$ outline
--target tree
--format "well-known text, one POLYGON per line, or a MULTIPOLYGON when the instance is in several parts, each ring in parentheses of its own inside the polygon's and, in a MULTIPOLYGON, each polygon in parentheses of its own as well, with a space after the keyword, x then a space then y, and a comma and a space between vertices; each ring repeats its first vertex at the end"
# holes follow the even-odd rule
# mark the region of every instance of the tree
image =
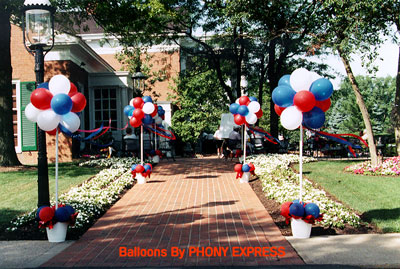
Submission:
POLYGON ((174 114, 172 118, 172 123, 175 133, 181 138, 183 142, 187 142, 194 144, 203 131, 210 133, 215 131, 219 126, 221 115, 226 109, 227 98, 222 88, 217 81, 215 72, 211 70, 203 71, 198 70, 187 72, 179 78, 176 85, 173 89, 176 95, 171 97, 176 101, 172 102, 179 108, 174 114))
POLYGON ((13 108, 12 99, 12 72, 10 48, 11 27, 10 20, 12 15, 18 13, 18 9, 22 6, 23 0, 13 1, 0 1, 0 32, 2 33, 0 37, 0 50, 2 54, 2 59, 0 62, 0 138, 0 165, 4 166, 21 165, 16 155, 14 139, 13 121, 12 106, 13 108))
MULTIPOLYGON (((250 77, 250 71, 255 82, 250 86, 256 89, 260 103, 263 103, 264 91, 269 89, 269 94, 277 85, 279 78, 286 73, 290 72, 299 66, 305 66, 307 62, 303 58, 294 59, 295 55, 305 55, 310 47, 310 39, 307 33, 318 27, 314 11, 321 6, 321 1, 295 0, 270 1, 260 0, 230 0, 202 1, 196 0, 182 1, 178 0, 132 1, 56 0, 58 6, 65 10, 75 10, 86 11, 88 16, 92 16, 105 31, 119 37, 120 42, 127 46, 136 48, 171 42, 179 45, 181 49, 181 54, 188 58, 200 56, 207 60, 208 67, 215 72, 217 81, 228 97, 232 104, 242 93, 241 76, 250 77), (200 29, 205 33, 210 33, 203 36, 196 35, 196 29, 200 29), (231 86, 226 83, 228 78, 232 81, 231 86), (287 61, 291 58, 292 62, 287 61)), ((278 116, 274 113, 270 113, 271 133, 276 136, 278 128, 278 116)), ((269 105, 270 110, 273 111, 273 105, 269 105)))
MULTIPOLYGON (((391 77, 381 78, 373 78, 365 76, 357 76, 356 79, 360 86, 361 92, 370 115, 374 133, 382 134, 387 133, 391 133, 393 129, 391 121, 392 108, 391 104, 394 102, 395 92, 395 79, 391 77)), ((346 133, 350 132, 358 135, 360 131, 364 131, 364 127, 360 110, 356 102, 355 96, 352 92, 352 88, 349 80, 347 79, 341 83, 340 87, 332 96, 332 108, 328 111, 327 118, 327 127, 335 133, 346 133)))
POLYGON ((350 64, 352 54, 356 52, 362 51, 367 59, 372 60, 376 55, 376 51, 371 46, 382 43, 379 37, 376 33, 378 30, 378 26, 374 24, 370 24, 370 20, 366 19, 369 15, 374 10, 374 6, 369 3, 371 1, 343 0, 329 0, 323 2, 323 7, 318 15, 324 22, 318 33, 312 33, 316 38, 317 47, 323 45, 330 48, 334 51, 338 53, 343 63, 358 105, 360 109, 365 127, 367 131, 369 150, 372 165, 376 166, 378 163, 377 153, 371 121, 367 108, 358 83, 355 77, 350 64))

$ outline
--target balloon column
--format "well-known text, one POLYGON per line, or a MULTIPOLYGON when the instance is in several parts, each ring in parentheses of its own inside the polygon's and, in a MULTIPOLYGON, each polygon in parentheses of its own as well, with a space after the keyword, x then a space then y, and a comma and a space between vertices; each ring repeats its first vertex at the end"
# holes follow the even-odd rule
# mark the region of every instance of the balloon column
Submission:
POLYGON ((314 224, 316 220, 317 221, 321 221, 324 215, 320 214, 320 210, 318 206, 314 203, 304 203, 297 201, 299 200, 295 200, 292 202, 288 201, 288 202, 283 203, 281 207, 281 213, 280 213, 286 220, 286 224, 290 224, 289 223, 292 218, 297 219, 301 219, 306 222, 310 224, 314 224))
POLYGON ((30 99, 31 103, 28 104, 25 109, 25 115, 29 120, 37 123, 40 129, 41 129, 52 135, 56 134, 55 175, 55 198, 56 202, 55 207, 55 213, 58 209, 58 136, 59 130, 67 130, 72 133, 76 132, 79 128, 80 124, 80 120, 77 113, 81 112, 86 106, 86 99, 84 95, 78 92, 76 86, 70 82, 68 78, 62 75, 54 75, 49 82, 40 84, 31 94, 30 99))
POLYGON ((47 228, 52 229, 54 225, 58 222, 64 222, 68 223, 68 225, 72 226, 75 224, 76 218, 78 214, 72 206, 68 205, 58 204, 58 207, 53 206, 51 207, 47 206, 43 206, 37 209, 36 214, 36 218, 39 222, 39 228, 47 228))
POLYGON ((317 74, 302 68, 296 70, 290 75, 285 75, 279 80, 278 85, 272 92, 272 99, 275 105, 275 112, 281 117, 280 120, 283 127, 289 130, 295 130, 302 124, 309 128, 316 129, 321 128, 325 121, 325 113, 329 108, 331 104, 330 97, 333 92, 333 85, 328 79, 322 78, 317 74))
POLYGON ((31 103, 28 104, 25 109, 25 115, 27 119, 38 124, 39 128, 51 134, 55 134, 57 127, 62 127, 73 133, 77 131, 80 125, 80 120, 77 113, 82 111, 86 105, 86 97, 81 93, 77 92, 76 86, 72 83, 64 75, 56 75, 47 83, 42 83, 32 93, 30 97, 31 103))
MULTIPOLYGON (((237 102, 230 104, 229 110, 234 116, 234 120, 235 124, 240 125, 246 125, 255 124, 258 118, 260 118, 263 114, 262 110, 259 103, 255 97, 242 96, 235 101, 237 102)), ((244 141, 246 141, 246 131, 245 127, 243 133, 244 134, 243 141, 243 164, 246 162, 246 144, 244 141)))
POLYGON ((275 111, 281 117, 280 120, 283 127, 289 130, 294 130, 300 127, 300 160, 299 164, 300 176, 300 202, 302 199, 302 162, 303 140, 303 125, 312 129, 317 129, 322 127, 325 121, 325 113, 329 108, 331 104, 330 97, 333 92, 333 85, 328 79, 322 78, 317 74, 302 68, 294 70, 291 75, 285 75, 279 80, 278 85, 272 92, 272 99, 275 104, 275 111))

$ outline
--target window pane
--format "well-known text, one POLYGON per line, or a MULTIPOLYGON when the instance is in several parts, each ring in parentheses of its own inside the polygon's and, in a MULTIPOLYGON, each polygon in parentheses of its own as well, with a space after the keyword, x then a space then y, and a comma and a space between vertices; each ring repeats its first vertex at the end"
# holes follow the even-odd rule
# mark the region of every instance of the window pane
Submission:
POLYGON ((109 96, 109 89, 102 89, 102 96, 103 100, 104 98, 108 98, 109 96))
POLYGON ((109 118, 109 112, 107 111, 103 111, 102 116, 103 114, 103 120, 108 120, 109 118))
POLYGON ((102 101, 103 107, 102 108, 106 110, 109 108, 109 101, 106 99, 107 100, 103 99, 102 101))
POLYGON ((116 98, 116 89, 110 89, 110 98, 116 98))
POLYGON ((101 94, 100 90, 94 90, 95 95, 95 99, 100 99, 101 98, 101 94))
POLYGON ((97 110, 101 110, 101 101, 100 100, 96 100, 95 103, 95 109, 97 110))
POLYGON ((112 109, 116 109, 116 102, 117 104, 116 100, 110 100, 110 108, 112 109))

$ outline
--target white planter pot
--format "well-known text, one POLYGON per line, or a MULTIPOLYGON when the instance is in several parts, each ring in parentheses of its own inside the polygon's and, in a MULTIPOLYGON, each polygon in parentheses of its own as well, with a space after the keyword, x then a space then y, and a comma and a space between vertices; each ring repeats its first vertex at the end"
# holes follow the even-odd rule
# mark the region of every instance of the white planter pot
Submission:
POLYGON ((240 183, 248 183, 250 178, 250 172, 244 172, 241 178, 240 179, 240 183))
POLYGON ((160 161, 160 157, 157 155, 153 156, 152 159, 153 163, 159 163, 160 161))
POLYGON ((48 239, 49 242, 64 242, 66 238, 67 229, 68 227, 68 223, 64 222, 57 222, 53 227, 52 229, 46 228, 48 239))
POLYGON ((145 184, 146 182, 146 178, 139 173, 137 173, 135 178, 136 178, 138 184, 145 184))
POLYGON ((292 233, 294 238, 309 238, 311 233, 312 225, 303 221, 302 219, 296 219, 292 218, 291 221, 291 225, 292 233))

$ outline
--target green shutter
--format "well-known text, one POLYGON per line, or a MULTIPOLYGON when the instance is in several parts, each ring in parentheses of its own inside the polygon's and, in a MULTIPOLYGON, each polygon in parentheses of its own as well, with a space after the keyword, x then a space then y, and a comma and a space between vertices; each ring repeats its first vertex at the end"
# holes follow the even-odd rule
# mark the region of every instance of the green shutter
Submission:
POLYGON ((25 108, 30 102, 30 97, 31 93, 35 90, 35 82, 20 82, 20 89, 21 111, 20 109, 21 115, 21 132, 22 140, 21 138, 22 143, 21 148, 22 151, 33 151, 37 150, 37 127, 36 123, 34 123, 28 120, 25 115, 25 108))

